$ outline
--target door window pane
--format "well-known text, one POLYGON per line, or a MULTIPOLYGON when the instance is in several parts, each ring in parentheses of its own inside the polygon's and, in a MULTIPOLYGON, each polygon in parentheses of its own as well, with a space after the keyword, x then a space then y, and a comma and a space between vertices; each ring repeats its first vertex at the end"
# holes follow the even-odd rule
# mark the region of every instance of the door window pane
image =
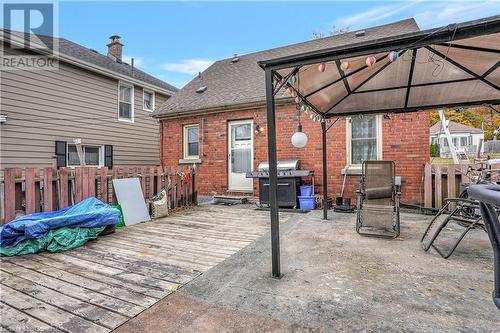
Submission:
POLYGON ((248 172, 252 170, 251 149, 251 124, 243 124, 239 125, 231 125, 231 171, 234 173, 244 173, 248 172))
POLYGON ((362 164, 364 161, 377 159, 377 137, 376 116, 363 116, 362 118, 358 117, 353 117, 351 120, 351 164, 362 164))
POLYGON ((243 125, 238 125, 234 126, 235 130, 235 140, 250 140, 251 138, 251 124, 241 124, 243 125))

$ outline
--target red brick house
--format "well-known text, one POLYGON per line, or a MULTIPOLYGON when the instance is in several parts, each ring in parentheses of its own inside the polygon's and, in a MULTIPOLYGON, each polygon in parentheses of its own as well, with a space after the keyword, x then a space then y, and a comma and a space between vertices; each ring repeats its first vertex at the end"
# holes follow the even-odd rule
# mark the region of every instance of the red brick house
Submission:
MULTIPOLYGON (((386 25, 367 29, 362 34, 351 32, 334 36, 217 61, 166 102, 153 115, 160 119, 161 146, 160 159, 164 166, 196 163, 198 176, 198 189, 200 194, 258 194, 258 182, 244 177, 245 171, 256 170, 259 163, 267 160, 267 142, 264 79, 264 71, 258 66, 257 61, 331 47, 418 31, 418 27, 412 18, 386 25)), ((429 160, 429 112, 422 111, 408 114, 375 115, 339 119, 328 132, 328 144, 329 192, 332 197, 339 196, 346 172, 347 176, 345 195, 353 197, 359 182, 361 161, 371 159, 395 160, 397 172, 403 179, 402 201, 415 203, 421 201, 421 188, 424 164, 429 160)), ((316 174, 316 184, 320 185, 322 168, 320 123, 302 116, 303 131, 308 135, 308 143, 304 148, 298 149, 291 145, 291 137, 297 128, 297 110, 294 101, 284 95, 276 99, 277 107, 278 159, 300 158, 302 169, 314 170, 316 174)), ((321 194, 321 185, 316 190, 321 194)))

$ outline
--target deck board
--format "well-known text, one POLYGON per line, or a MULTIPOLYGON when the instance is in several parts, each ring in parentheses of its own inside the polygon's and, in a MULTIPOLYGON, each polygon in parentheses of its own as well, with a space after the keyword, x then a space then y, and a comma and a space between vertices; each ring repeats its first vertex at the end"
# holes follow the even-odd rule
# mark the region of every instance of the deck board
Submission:
POLYGON ((26 332, 30 331, 49 332, 109 332, 176 290, 241 249, 269 230, 269 213, 240 206, 234 207, 205 205, 175 213, 165 218, 124 228, 111 235, 100 237, 75 250, 62 253, 45 253, 16 257, 5 257, 0 259, 0 311, 2 332, 26 332))

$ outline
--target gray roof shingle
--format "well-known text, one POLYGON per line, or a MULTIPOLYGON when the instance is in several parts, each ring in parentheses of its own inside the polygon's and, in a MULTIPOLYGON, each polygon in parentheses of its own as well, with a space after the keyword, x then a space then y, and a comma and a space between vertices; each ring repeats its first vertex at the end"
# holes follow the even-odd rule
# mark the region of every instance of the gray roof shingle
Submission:
MULTIPOLYGON (((453 121, 449 121, 448 128, 451 134, 452 133, 484 133, 484 131, 478 128, 473 127, 469 126, 459 123, 453 121)), ((437 122, 437 123, 430 127, 430 135, 437 135, 441 133, 444 134, 444 133, 441 128, 441 122, 437 122)))
POLYGON ((365 29, 365 35, 356 37, 355 32, 351 32, 276 48, 240 56, 238 62, 232 63, 230 58, 217 61, 208 68, 199 76, 195 78, 162 105, 155 112, 154 116, 171 115, 189 111, 220 107, 236 104, 263 101, 265 97, 265 90, 264 71, 258 66, 258 61, 270 59, 338 46, 345 45, 354 42, 361 42, 408 33, 415 32, 420 30, 414 19, 411 18, 389 24, 365 29), (203 93, 196 92, 202 85, 207 87, 203 93))
MULTIPOLYGON (((133 68, 128 64, 124 62, 120 63, 115 61, 107 56, 80 45, 64 38, 59 37, 57 40, 59 53, 66 55, 91 64, 143 82, 157 87, 163 89, 171 91, 173 93, 177 92, 179 89, 135 67, 133 68)), ((52 37, 46 36, 37 36, 50 48, 52 48, 52 37)), ((0 29, 5 34, 12 34, 22 38, 24 38, 24 34, 16 31, 11 31, 4 29, 0 29)))

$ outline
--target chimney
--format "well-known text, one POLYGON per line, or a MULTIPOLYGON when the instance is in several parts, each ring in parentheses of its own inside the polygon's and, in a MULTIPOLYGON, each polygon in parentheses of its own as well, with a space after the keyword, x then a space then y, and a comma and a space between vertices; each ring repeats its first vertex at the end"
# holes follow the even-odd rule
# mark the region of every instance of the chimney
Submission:
POLYGON ((122 50, 123 44, 120 43, 120 39, 121 37, 117 35, 114 35, 110 37, 110 42, 111 43, 107 44, 108 48, 108 57, 109 57, 114 60, 121 63, 122 59, 122 50))

